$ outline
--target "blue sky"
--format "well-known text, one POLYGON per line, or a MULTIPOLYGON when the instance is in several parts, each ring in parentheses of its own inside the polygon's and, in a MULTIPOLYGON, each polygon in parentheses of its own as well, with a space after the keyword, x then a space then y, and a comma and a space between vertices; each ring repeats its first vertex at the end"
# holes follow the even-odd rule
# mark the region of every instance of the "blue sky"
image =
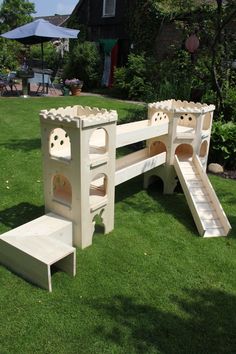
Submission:
MULTIPOLYGON (((32 1, 35 5, 36 14, 33 16, 48 16, 56 14, 71 14, 72 11, 79 1, 80 0, 30 0, 31 3, 32 1)), ((0 0, 0 5, 2 4, 2 0, 0 0)))
POLYGON ((47 16, 56 14, 71 14, 72 11, 79 1, 80 0, 31 0, 35 5, 35 10, 38 12, 34 15, 37 16, 47 16))

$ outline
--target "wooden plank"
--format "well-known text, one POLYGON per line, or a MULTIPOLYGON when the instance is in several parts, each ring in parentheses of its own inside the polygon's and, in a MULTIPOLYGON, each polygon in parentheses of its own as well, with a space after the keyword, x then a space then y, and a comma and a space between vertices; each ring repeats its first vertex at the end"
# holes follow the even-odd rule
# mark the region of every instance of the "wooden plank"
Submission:
POLYGON ((203 183, 199 180, 187 180, 187 184, 189 187, 190 188, 203 188, 203 183))
POLYGON ((225 232, 224 228, 213 228, 211 229, 207 229, 205 233, 204 232, 204 237, 212 237, 223 236, 227 236, 227 234, 225 232))
POLYGON ((131 153, 120 158, 116 160, 116 171, 120 170, 132 165, 141 161, 145 159, 149 158, 149 152, 148 148, 145 148, 138 151, 131 153))
POLYGON ((7 267, 15 273, 21 276, 25 279, 51 292, 52 291, 51 276, 50 266, 42 262, 19 249, 13 246, 0 238, 0 263, 7 267))
POLYGON ((193 199, 194 199, 195 203, 200 202, 210 202, 210 200, 208 196, 206 195, 192 195, 193 199))
POLYGON ((190 192, 192 196, 203 196, 207 195, 205 188, 199 188, 195 187, 197 188, 189 188, 189 192, 190 192))
POLYGON ((195 173, 191 173, 189 174, 185 173, 185 177, 186 181, 195 180, 199 180, 199 175, 195 173))
POLYGON ((32 235, 31 237, 22 235, 22 234, 17 233, 14 235, 4 235, 6 234, 1 235, 0 239, 6 242, 10 245, 25 253, 43 263, 50 265, 65 257, 70 254, 74 252, 74 248, 66 244, 44 235, 38 235, 36 236, 32 235))
MULTIPOLYGON (((177 155, 175 155, 174 164, 175 169, 182 187, 187 201, 193 217, 199 233, 201 235, 205 234, 204 233, 204 227, 200 218, 199 215, 196 204, 191 194, 191 190, 187 185, 187 181, 186 183, 184 172, 183 172, 181 167, 181 163, 178 158, 177 155)), ((195 189, 193 188, 192 188, 193 190, 195 189)), ((198 190, 200 190, 199 187, 198 190)))
POLYGON ((213 210, 214 211, 199 211, 198 213, 200 218, 201 218, 203 224, 203 220, 208 220, 217 219, 218 217, 217 213, 213 210))
POLYGON ((231 226, 223 209, 215 192, 209 180, 202 167, 202 165, 200 160, 196 155, 193 160, 195 166, 202 180, 207 191, 207 193, 213 204, 214 209, 216 212, 221 222, 221 224, 225 231, 224 234, 228 234, 231 229, 231 226))
POLYGON ((28 237, 46 235, 51 238, 55 239, 64 243, 72 247, 73 240, 72 242, 72 222, 69 220, 63 217, 53 213, 49 213, 47 214, 35 219, 16 228, 7 232, 0 236, 2 238, 9 242, 8 237, 17 235, 20 236, 28 237))
POLYGON ((126 167, 120 169, 115 172, 115 186, 116 186, 132 178, 150 170, 165 163, 166 161, 166 152, 164 152, 159 154, 152 157, 145 158, 140 161, 133 163, 133 159, 129 159, 125 160, 127 161, 126 167), (130 165, 127 164, 130 163, 130 165))
POLYGON ((143 120, 145 121, 142 121, 118 125, 116 129, 117 134, 116 137, 116 148, 128 145, 137 142, 150 139, 156 137, 168 134, 168 124, 170 123, 164 123, 157 125, 149 125, 149 121, 147 120, 143 120))
POLYGON ((197 207, 197 210, 200 211, 213 211, 213 207, 212 203, 206 202, 198 202, 196 203, 197 207))
POLYGON ((210 220, 205 219, 207 220, 202 220, 203 224, 204 225, 206 229, 210 229, 219 228, 221 227, 221 224, 219 219, 208 219, 210 220))

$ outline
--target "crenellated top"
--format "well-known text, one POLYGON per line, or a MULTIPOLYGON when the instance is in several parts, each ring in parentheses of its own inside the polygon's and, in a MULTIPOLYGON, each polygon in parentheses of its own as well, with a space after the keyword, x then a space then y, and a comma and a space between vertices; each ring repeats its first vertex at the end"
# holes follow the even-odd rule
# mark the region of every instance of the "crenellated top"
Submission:
POLYGON ((167 100, 158 102, 150 103, 147 107, 151 110, 160 110, 165 112, 188 113, 200 113, 198 114, 204 113, 202 114, 209 112, 214 111, 215 107, 214 105, 210 105, 185 101, 170 99, 172 100, 167 100))
POLYGON ((100 109, 96 107, 92 108, 87 106, 85 107, 77 105, 78 106, 70 106, 63 108, 61 107, 57 109, 43 110, 40 113, 40 117, 42 121, 47 120, 56 123, 62 123, 68 125, 72 125, 78 128, 84 128, 98 125, 105 124, 112 122, 116 122, 118 118, 117 111, 113 110, 100 109))

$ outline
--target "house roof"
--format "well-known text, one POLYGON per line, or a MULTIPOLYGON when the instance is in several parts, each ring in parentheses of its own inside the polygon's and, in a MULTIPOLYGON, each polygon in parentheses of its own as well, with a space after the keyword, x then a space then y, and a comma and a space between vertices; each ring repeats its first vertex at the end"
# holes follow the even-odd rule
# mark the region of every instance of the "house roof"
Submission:
POLYGON ((41 18, 53 24, 54 25, 59 26, 63 26, 66 22, 69 19, 70 15, 60 15, 56 14, 52 16, 47 16, 35 17, 34 20, 40 19, 41 18))
POLYGON ((75 6, 74 10, 73 10, 71 15, 70 16, 77 12, 85 0, 79 0, 77 5, 75 6))

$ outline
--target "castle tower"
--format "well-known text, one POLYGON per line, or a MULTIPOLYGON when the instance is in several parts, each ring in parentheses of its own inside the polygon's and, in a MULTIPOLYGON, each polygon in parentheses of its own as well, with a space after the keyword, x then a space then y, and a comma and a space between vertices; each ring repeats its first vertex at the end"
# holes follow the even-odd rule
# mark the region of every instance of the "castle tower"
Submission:
POLYGON ((117 112, 103 109, 77 106, 40 111, 43 165, 45 208, 47 212, 51 211, 67 218, 73 222, 73 245, 84 248, 92 244, 92 238, 94 231, 96 214, 101 216, 105 229, 105 233, 111 232, 114 227, 114 207, 115 147, 117 112))
POLYGON ((200 159, 205 170, 206 169, 209 149, 212 122, 215 106, 192 102, 171 100, 164 101, 153 103, 148 105, 148 117, 151 126, 161 121, 166 120, 169 122, 168 134, 160 137, 148 140, 147 144, 149 147, 151 155, 160 152, 166 151, 166 162, 165 166, 157 167, 155 171, 149 171, 145 176, 145 187, 147 187, 149 178, 153 174, 161 177, 164 183, 164 193, 173 193, 176 183, 176 174, 173 167, 175 155, 176 154, 181 158, 190 158, 197 155, 200 159))

